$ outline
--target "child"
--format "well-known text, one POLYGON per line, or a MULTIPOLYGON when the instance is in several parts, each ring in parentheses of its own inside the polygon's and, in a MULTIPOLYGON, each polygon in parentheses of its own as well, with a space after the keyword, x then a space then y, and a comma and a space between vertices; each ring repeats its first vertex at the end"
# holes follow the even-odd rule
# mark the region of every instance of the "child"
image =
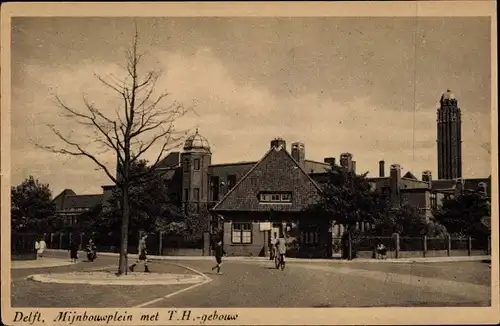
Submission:
POLYGON ((216 269, 217 269, 217 274, 220 275, 221 273, 220 271, 222 263, 222 256, 226 255, 226 253, 223 248, 222 245, 222 241, 218 241, 216 246, 215 251, 216 264, 212 269, 212 271, 216 269))
POLYGON ((132 264, 129 268, 130 271, 133 272, 136 265, 141 262, 144 263, 145 270, 143 271, 146 273, 150 273, 147 262, 147 246, 146 242, 147 238, 147 234, 146 234, 140 239, 139 243, 138 252, 139 250, 139 255, 138 260, 136 260, 134 264, 132 264))

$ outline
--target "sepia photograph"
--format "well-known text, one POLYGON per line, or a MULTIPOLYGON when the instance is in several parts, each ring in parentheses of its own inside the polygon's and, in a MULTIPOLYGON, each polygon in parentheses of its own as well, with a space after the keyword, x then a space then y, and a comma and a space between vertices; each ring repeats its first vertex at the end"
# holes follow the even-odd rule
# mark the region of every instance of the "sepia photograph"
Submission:
POLYGON ((438 318, 472 315, 498 321, 498 228, 496 58, 496 6, 492 1, 434 3, 419 1, 393 4, 401 13, 392 12, 390 4, 372 3, 373 12, 359 3, 316 4, 296 3, 286 10, 276 3, 262 7, 249 3, 229 9, 235 3, 167 5, 126 4, 47 5, 59 9, 12 13, 17 6, 2 7, 2 319, 5 324, 312 324, 339 323, 315 315, 352 308, 349 321, 356 323, 356 315, 369 314, 362 308, 382 308, 376 322, 388 324, 427 317, 411 308, 441 308, 428 311, 438 318), (463 6, 447 14, 446 6, 463 6), (404 307, 398 318, 388 315, 404 307), (245 308, 276 308, 269 311, 245 308), (266 320, 266 314, 281 316, 266 320))

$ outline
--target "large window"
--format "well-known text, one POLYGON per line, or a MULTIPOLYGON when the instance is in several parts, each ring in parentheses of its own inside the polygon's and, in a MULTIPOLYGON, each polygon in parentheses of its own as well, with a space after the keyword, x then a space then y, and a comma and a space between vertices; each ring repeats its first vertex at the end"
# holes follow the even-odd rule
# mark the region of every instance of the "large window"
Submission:
POLYGON ((236 175, 228 175, 228 190, 232 189, 235 186, 236 182, 236 175))
POLYGON ((219 177, 217 176, 211 176, 210 179, 210 184, 212 196, 212 200, 214 201, 218 201, 219 199, 219 177))
POLYGON ((251 244, 252 242, 252 224, 250 223, 233 223, 232 226, 232 243, 237 244, 251 244))
POLYGON ((318 245, 320 242, 319 232, 315 230, 306 230, 301 232, 301 242, 306 245, 318 245))
POLYGON ((200 171, 200 160, 198 159, 194 159, 194 170, 198 171, 199 169, 200 171))
POLYGON ((430 196, 430 205, 431 209, 436 209, 437 207, 437 194, 435 193, 431 193, 430 196))
POLYGON ((279 192, 275 193, 269 192, 263 192, 259 194, 259 201, 262 203, 291 203, 292 201, 292 193, 290 192, 279 192))

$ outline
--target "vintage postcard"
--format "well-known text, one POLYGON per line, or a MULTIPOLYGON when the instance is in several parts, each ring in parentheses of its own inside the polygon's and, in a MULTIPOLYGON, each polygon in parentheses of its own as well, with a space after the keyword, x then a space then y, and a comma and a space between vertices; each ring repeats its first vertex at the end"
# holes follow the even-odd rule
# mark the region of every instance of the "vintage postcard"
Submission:
POLYGON ((10 3, 2 6, 1 35, 1 259, 2 323, 9 325, 231 325, 483 324, 499 322, 498 210, 497 27, 495 1, 386 2, 54 3, 10 3))

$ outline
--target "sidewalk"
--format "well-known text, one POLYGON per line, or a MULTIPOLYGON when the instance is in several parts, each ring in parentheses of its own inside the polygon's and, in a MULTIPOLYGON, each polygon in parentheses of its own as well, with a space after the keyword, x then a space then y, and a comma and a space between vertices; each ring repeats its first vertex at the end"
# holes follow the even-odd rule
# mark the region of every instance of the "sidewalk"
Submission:
POLYGON ((52 258, 43 258, 35 260, 17 260, 11 261, 11 269, 29 269, 42 268, 57 267, 62 266, 73 265, 74 263, 67 259, 52 258))
MULTIPOLYGON (((422 257, 380 260, 376 259, 364 259, 362 258, 350 260, 332 259, 318 259, 296 258, 287 257, 287 262, 294 263, 299 263, 303 262, 312 263, 337 263, 341 264, 358 263, 437 263, 450 262, 475 261, 490 260, 492 256, 487 256, 462 256, 440 257, 430 257, 426 258, 422 257)), ((148 259, 153 260, 171 260, 178 261, 185 260, 183 261, 202 260, 214 260, 214 256, 158 256, 148 255, 148 259)), ((230 256, 222 258, 227 261, 268 261, 269 257, 261 257, 230 256)), ((111 253, 103 252, 97 254, 103 256, 108 256, 117 257, 119 253, 111 253)), ((137 255, 135 254, 129 254, 129 259, 135 259, 137 255)), ((54 252, 65 251, 63 250, 52 249, 47 252, 54 252)))

